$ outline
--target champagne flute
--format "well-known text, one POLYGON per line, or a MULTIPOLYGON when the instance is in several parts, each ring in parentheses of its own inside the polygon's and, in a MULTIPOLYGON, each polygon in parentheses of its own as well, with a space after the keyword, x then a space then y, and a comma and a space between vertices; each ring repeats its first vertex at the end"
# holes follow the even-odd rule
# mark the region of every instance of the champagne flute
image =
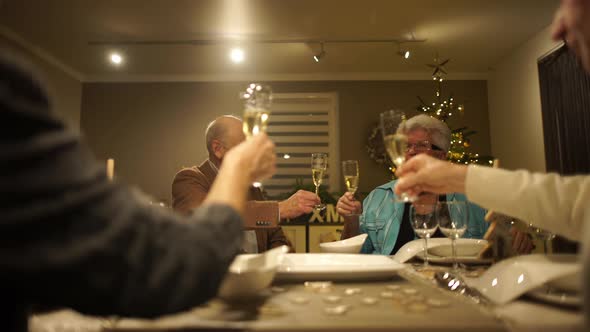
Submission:
POLYGON ((458 267, 456 251, 456 239, 457 239, 464 235, 467 229, 468 219, 468 211, 466 203, 461 201, 455 201, 451 202, 438 202, 437 216, 439 227, 444 235, 451 239, 452 250, 453 268, 454 271, 458 270, 458 267))
MULTIPOLYGON (((342 167, 344 179, 347 190, 353 197, 358 188, 359 176, 359 166, 357 160, 347 160, 342 162, 342 167)), ((359 214, 351 213, 350 216, 358 215, 359 214)))
MULTIPOLYGON (((240 93, 240 98, 244 101, 244 106, 242 128, 247 140, 258 134, 266 132, 270 113, 270 108, 272 100, 272 91, 270 87, 255 83, 250 83, 246 89, 246 90, 240 93)), ((258 181, 255 181, 252 186, 259 188, 262 184, 258 181)))
MULTIPOLYGON (((315 194, 319 196, 319 188, 322 182, 324 174, 327 168, 328 157, 326 153, 312 153, 311 160, 312 176, 315 187, 315 194)), ((314 205, 314 209, 318 210, 322 210, 326 207, 324 203, 314 205)))
POLYGON ((423 269, 428 268, 428 256, 427 252, 428 248, 428 239, 435 233, 438 226, 438 221, 436 215, 436 202, 431 204, 412 204, 410 207, 410 220, 412 228, 417 236, 424 239, 423 256, 424 254, 424 264, 423 269))
POLYGON ((260 133, 266 132, 270 113, 270 108, 272 101, 272 91, 270 87, 255 83, 251 83, 244 92, 240 92, 240 98, 244 101, 243 122, 243 131, 247 138, 250 138, 260 133))
MULTIPOLYGON (((400 126, 406 119, 405 112, 398 110, 390 110, 380 114, 380 128, 383 136, 384 144, 386 150, 393 163, 398 167, 401 167, 405 161, 405 154, 407 149, 408 137, 399 130, 400 126)), ((409 202, 414 201, 416 197, 410 197, 407 193, 402 193, 399 197, 396 195, 396 201, 409 202)))

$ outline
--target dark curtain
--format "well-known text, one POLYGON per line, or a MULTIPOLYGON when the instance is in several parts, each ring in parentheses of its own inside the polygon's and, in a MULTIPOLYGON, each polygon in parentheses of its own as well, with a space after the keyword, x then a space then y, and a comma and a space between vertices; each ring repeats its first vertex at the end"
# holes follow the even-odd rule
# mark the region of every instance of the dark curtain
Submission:
POLYGON ((585 173, 590 173, 590 76, 586 74, 577 59, 567 47, 563 46, 549 55, 539 60, 538 64, 541 95, 545 150, 547 171, 567 175, 585 173))
MULTIPOLYGON (((547 172, 555 172, 565 175, 590 173, 590 77, 583 69, 575 56, 567 47, 564 46, 538 61, 542 109, 542 114, 546 162, 547 172)), ((576 244, 559 237, 553 241, 553 251, 558 252, 577 252, 576 244)))

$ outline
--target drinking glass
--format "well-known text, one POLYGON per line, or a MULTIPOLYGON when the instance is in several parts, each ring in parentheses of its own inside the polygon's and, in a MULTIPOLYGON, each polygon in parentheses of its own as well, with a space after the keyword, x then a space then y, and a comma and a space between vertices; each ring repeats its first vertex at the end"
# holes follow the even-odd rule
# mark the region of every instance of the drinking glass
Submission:
MULTIPOLYGON (((272 101, 272 91, 270 87, 256 83, 250 83, 246 89, 246 90, 240 93, 240 97, 244 103, 243 120, 243 131, 247 139, 261 133, 266 132, 270 113, 270 108, 272 101)), ((253 187, 261 187, 261 182, 257 181, 253 183, 253 187)))
MULTIPOLYGON (((359 176, 359 166, 357 160, 347 160, 342 162, 342 169, 345 183, 347 190, 353 197, 358 188, 359 176)), ((358 215, 353 213, 349 216, 358 215)))
MULTIPOLYGON (((397 167, 401 167, 405 161, 405 156, 407 148, 408 140, 407 136, 399 129, 406 119, 405 112, 398 110, 390 110, 380 114, 380 128, 383 136, 384 146, 388 154, 392 161, 397 167)), ((396 196, 396 201, 409 202, 413 201, 417 198, 409 196, 407 193, 402 193, 400 196, 396 196)))
POLYGON ((460 238, 466 232, 468 223, 468 210, 465 202, 455 201, 451 202, 438 202, 437 213, 437 217, 440 230, 446 236, 451 239, 453 266, 453 271, 458 269, 456 250, 456 239, 460 238))
POLYGON ((552 240, 556 237, 556 235, 543 229, 536 227, 532 224, 529 223, 528 227, 531 232, 536 239, 542 241, 543 243, 544 254, 547 255, 549 252, 549 247, 551 247, 552 240))
POLYGON ((410 219, 411 225, 416 235, 424 240, 423 254, 424 256, 424 269, 428 268, 428 256, 427 252, 428 248, 428 239, 435 233, 438 226, 438 221, 436 215, 436 203, 430 204, 415 204, 410 205, 410 219))
POLYGON ((247 138, 250 138, 260 133, 266 132, 270 113, 270 108, 272 101, 272 91, 270 87, 255 83, 250 83, 245 91, 241 92, 240 96, 244 103, 243 120, 243 131, 247 138))
MULTIPOLYGON (((327 168, 328 158, 326 153, 312 153, 311 160, 311 165, 313 182, 315 186, 315 194, 319 196, 319 188, 322 182, 324 174, 327 168)), ((319 210, 323 210, 326 206, 322 203, 314 205, 314 209, 319 210)))

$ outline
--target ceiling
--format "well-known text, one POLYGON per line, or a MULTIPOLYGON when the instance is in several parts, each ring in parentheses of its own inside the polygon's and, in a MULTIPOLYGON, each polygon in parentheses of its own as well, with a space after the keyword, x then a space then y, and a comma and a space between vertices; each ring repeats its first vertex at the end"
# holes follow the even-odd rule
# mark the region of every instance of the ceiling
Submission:
POLYGON ((261 78, 266 79, 350 79, 427 78, 431 70, 424 64, 431 63, 437 52, 441 59, 452 59, 446 67, 454 78, 480 77, 519 45, 550 24, 558 0, 362 0, 150 0, 4 0, 0 8, 0 30, 4 35, 41 50, 48 56, 70 68, 85 81, 136 80, 224 80, 261 78), (398 48, 392 43, 325 43, 326 57, 318 64, 311 57, 321 48, 317 43, 252 44, 247 41, 265 39, 296 40, 365 39, 403 39, 410 34, 427 42, 410 44, 413 56, 407 61, 396 55, 398 48), (176 41, 210 39, 229 42, 205 46, 185 45, 91 45, 92 42, 176 41), (240 44, 246 52, 246 60, 239 65, 228 60, 229 48, 240 44), (125 56, 125 64, 118 67, 110 65, 106 56, 115 49, 125 56))

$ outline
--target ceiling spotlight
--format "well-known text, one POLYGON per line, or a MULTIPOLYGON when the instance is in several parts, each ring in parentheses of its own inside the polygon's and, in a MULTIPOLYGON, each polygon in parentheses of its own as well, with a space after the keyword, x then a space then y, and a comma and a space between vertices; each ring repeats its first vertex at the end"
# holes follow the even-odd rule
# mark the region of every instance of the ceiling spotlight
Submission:
POLYGON ((239 48, 233 48, 230 52, 230 57, 231 61, 235 63, 239 63, 243 62, 244 58, 245 58, 245 54, 243 50, 239 48))
POLYGON ((403 48, 402 50, 401 44, 404 42, 401 42, 397 41, 398 49, 398 50, 397 54, 406 60, 410 58, 411 54, 410 50, 406 48, 403 48))
POLYGON ((118 66, 118 65, 122 64, 123 60, 123 58, 119 53, 115 52, 114 52, 109 55, 109 59, 111 63, 118 66))
POLYGON ((324 57, 326 53, 324 49, 324 43, 321 43, 321 51, 313 56, 313 58, 316 63, 320 62, 320 60, 324 57))

